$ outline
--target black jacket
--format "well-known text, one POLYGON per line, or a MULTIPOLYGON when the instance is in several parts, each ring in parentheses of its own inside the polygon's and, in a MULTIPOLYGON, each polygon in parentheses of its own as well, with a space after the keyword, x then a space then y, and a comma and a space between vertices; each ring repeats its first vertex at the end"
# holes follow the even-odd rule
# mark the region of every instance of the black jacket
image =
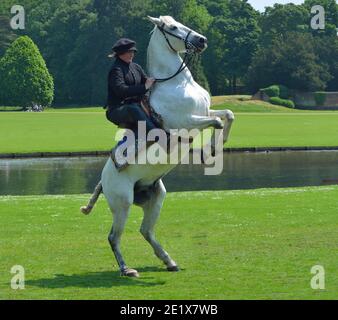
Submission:
POLYGON ((141 98, 147 91, 145 87, 145 83, 147 78, 142 68, 137 64, 132 62, 129 64, 123 61, 117 57, 109 73, 108 78, 108 89, 107 108, 117 108, 123 104, 131 103, 136 102, 140 102, 141 98))

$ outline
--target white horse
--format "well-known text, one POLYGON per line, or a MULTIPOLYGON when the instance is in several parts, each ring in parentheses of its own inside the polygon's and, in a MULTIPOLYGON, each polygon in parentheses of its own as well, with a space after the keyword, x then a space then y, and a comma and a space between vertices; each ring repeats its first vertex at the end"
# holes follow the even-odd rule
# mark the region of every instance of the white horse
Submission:
MULTIPOLYGON (((218 128, 223 128, 224 143, 227 139, 234 116, 230 110, 214 111, 209 109, 210 105, 210 97, 207 91, 195 82, 188 68, 181 70, 184 63, 179 54, 188 50, 202 52, 207 48, 207 38, 179 23, 169 16, 163 16, 159 18, 147 17, 155 25, 148 47, 148 71, 151 76, 157 78, 171 78, 165 81, 158 81, 152 90, 150 98, 150 103, 156 112, 162 116, 165 130, 185 128, 189 130, 195 128, 202 130, 209 127, 218 128)), ((121 275, 135 277, 140 276, 136 270, 128 268, 122 256, 120 249, 120 241, 131 206, 135 204, 143 208, 144 216, 140 231, 143 236, 151 245, 157 257, 163 261, 169 271, 178 271, 179 269, 176 263, 155 239, 154 228, 160 213, 166 193, 164 185, 161 178, 174 168, 176 164, 131 164, 121 172, 116 169, 111 159, 108 159, 102 172, 101 180, 94 192, 87 206, 80 209, 85 214, 90 213, 100 193, 103 191, 113 215, 113 225, 108 239, 121 271, 121 275)))

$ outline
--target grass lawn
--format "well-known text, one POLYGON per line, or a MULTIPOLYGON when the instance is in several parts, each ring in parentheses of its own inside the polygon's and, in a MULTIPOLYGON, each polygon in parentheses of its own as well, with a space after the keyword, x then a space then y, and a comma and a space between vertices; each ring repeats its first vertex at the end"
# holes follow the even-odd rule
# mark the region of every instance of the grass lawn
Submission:
MULTIPOLYGON (((302 110, 296 110, 274 105, 263 101, 255 101, 251 100, 251 96, 245 95, 229 95, 227 96, 217 96, 211 97, 211 103, 213 109, 223 109, 227 108, 232 110, 235 112, 266 112, 270 113, 279 112, 287 113, 298 112, 305 112, 302 110)), ((104 112, 103 106, 86 106, 78 107, 66 106, 64 107, 47 108, 44 112, 52 113, 69 112, 67 113, 80 112, 104 112)), ((0 111, 9 111, 18 110, 17 107, 0 107, 0 111)))
POLYGON ((251 96, 243 95, 236 95, 234 96, 230 95, 228 96, 218 96, 212 97, 212 108, 217 110, 222 109, 230 109, 234 112, 264 112, 273 113, 280 112, 284 113, 305 112, 301 110, 292 109, 280 106, 273 105, 269 103, 262 101, 251 100, 251 96))
MULTIPOLYGON (((115 138, 116 127, 107 121, 104 114, 104 110, 100 107, 48 109, 43 113, 21 112, 0 112, 0 153, 58 152, 81 151, 108 151, 115 143, 115 138)), ((315 111, 301 111, 275 106, 264 102, 248 101, 246 96, 237 97, 230 96, 226 97, 213 97, 213 108, 221 109, 228 108, 235 112, 236 118, 227 147, 275 147, 298 146, 338 146, 338 112, 330 111, 321 112, 315 111)))
POLYGON ((0 197, 1 222, 0 227, 0 299, 307 299, 338 299, 338 234, 337 230, 338 186, 283 189, 263 189, 244 191, 226 191, 170 193, 167 197, 157 228, 158 239, 183 269, 177 273, 169 273, 153 254, 152 250, 138 232, 142 217, 141 209, 134 207, 129 218, 122 240, 122 249, 128 265, 137 269, 142 273, 139 279, 121 278, 117 270, 116 263, 107 241, 107 236, 111 226, 111 214, 103 197, 99 201, 92 215, 86 217, 79 213, 79 207, 88 200, 88 195, 0 197), (11 275, 10 270, 13 265, 22 265, 25 269, 25 289, 16 291, 10 288, 11 275), (315 264, 325 267, 325 290, 313 290, 309 284, 313 276, 310 271, 315 264))
POLYGON ((107 121, 103 113, 96 112, 86 113, 79 112, 75 113, 52 113, 48 112, 36 113, 12 113, 0 113, 0 153, 25 153, 43 151, 80 151, 109 150, 115 143, 114 139, 116 127, 107 121))
MULTIPOLYGON (((106 120, 103 113, 1 113, 0 115, 0 153, 60 152, 65 151, 108 151, 115 143, 115 136, 116 128, 106 120)), ((315 146, 338 146, 338 113, 331 113, 294 113, 290 114, 270 113, 238 113, 231 132, 229 141, 224 147, 256 147, 315 146)))

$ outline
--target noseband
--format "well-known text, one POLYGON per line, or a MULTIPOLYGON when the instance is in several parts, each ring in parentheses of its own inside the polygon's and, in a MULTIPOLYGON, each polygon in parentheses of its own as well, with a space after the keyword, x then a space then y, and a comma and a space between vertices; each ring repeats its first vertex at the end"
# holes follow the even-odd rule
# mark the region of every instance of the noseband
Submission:
POLYGON ((195 51, 196 47, 190 42, 188 40, 189 37, 192 32, 193 31, 189 29, 189 31, 185 38, 179 36, 164 29, 165 24, 163 22, 162 26, 158 26, 159 30, 161 31, 165 38, 168 44, 172 51, 176 52, 176 51, 172 46, 167 36, 167 34, 168 34, 180 40, 184 41, 186 49, 186 53, 192 53, 195 51))
POLYGON ((169 80, 173 78, 183 71, 189 65, 193 59, 197 49, 195 45, 188 41, 189 35, 191 34, 192 30, 189 29, 189 31, 185 38, 179 36, 164 29, 165 24, 164 23, 160 26, 158 26, 158 28, 162 33, 171 50, 175 52, 177 52, 172 46, 167 36, 167 34, 168 34, 180 40, 184 41, 186 50, 184 57, 184 58, 181 65, 175 74, 167 78, 157 79, 156 77, 156 82, 163 82, 169 80), (189 54, 190 56, 188 60, 188 58, 189 54))

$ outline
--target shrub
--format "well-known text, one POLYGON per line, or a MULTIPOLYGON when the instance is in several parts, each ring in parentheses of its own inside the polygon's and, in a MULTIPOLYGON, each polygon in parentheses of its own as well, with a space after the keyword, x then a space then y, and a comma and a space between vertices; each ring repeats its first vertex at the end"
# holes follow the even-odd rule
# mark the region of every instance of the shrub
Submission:
POLYGON ((279 86, 276 85, 272 85, 272 86, 265 88, 261 89, 261 91, 268 95, 270 98, 273 97, 279 97, 280 93, 280 89, 279 86))
POLYGON ((269 99, 269 102, 272 104, 286 107, 291 108, 295 108, 295 105, 293 101, 292 100, 282 99, 278 97, 273 97, 269 99))
POLYGON ((0 61, 0 72, 1 76, 0 80, 1 96, 2 103, 12 106, 20 106, 24 108, 32 107, 34 105, 50 106, 53 100, 54 88, 53 78, 49 73, 44 60, 40 53, 38 48, 28 36, 23 36, 16 39, 7 50, 5 54, 0 61))
POLYGON ((279 97, 283 99, 288 99, 290 97, 290 93, 288 88, 287 87, 283 85, 280 85, 278 86, 280 91, 279 97))
POLYGON ((325 104, 326 98, 326 93, 324 92, 315 92, 315 95, 314 96, 317 106, 323 106, 325 104))

